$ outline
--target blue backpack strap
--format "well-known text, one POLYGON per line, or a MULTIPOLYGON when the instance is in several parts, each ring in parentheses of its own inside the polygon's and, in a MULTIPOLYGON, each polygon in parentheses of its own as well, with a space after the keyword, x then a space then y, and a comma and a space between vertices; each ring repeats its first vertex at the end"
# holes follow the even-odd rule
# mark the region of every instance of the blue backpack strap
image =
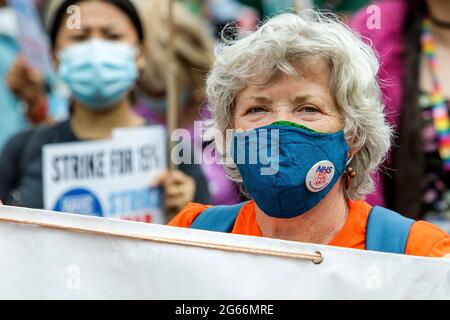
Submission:
POLYGON ((235 205, 226 205, 216 206, 210 207, 203 211, 194 221, 189 228, 204 230, 220 232, 230 232, 234 225, 236 219, 241 209, 247 202, 243 202, 235 205))
POLYGON ((406 246, 410 230, 412 225, 415 221, 405 217, 393 211, 380 207, 376 206, 372 208, 369 216, 366 229, 366 250, 378 251, 382 252, 404 254, 406 249, 406 246))

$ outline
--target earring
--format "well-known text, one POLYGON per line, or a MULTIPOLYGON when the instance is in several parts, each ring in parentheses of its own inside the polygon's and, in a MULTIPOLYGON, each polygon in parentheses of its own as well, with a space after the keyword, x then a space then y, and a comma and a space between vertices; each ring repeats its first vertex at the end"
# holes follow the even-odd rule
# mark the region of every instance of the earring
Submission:
POLYGON ((347 167, 345 173, 344 172, 345 186, 346 190, 348 190, 350 186, 351 178, 352 180, 355 176, 356 178, 356 172, 354 172, 353 168, 349 167, 347 167))

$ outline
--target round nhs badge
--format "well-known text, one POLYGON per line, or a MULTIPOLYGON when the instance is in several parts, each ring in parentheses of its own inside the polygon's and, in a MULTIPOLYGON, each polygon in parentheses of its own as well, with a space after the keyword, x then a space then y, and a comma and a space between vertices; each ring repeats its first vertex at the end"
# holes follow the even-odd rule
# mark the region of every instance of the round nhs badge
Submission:
POLYGON ((307 175, 305 180, 306 186, 310 192, 318 192, 322 190, 328 186, 332 180, 334 176, 335 172, 335 168, 332 162, 328 161, 329 160, 325 160, 316 163, 312 166, 307 175))

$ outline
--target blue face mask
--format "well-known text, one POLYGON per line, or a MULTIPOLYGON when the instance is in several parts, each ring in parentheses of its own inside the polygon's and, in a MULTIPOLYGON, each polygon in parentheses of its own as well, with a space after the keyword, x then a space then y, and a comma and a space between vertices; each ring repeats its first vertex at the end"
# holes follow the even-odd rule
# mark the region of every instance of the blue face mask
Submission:
POLYGON ((136 63, 137 49, 126 43, 122 42, 99 40, 91 40, 79 44, 73 45, 62 50, 59 57, 60 61, 59 74, 69 87, 74 98, 85 106, 95 110, 101 111, 112 108, 116 104, 128 93, 134 84, 138 76, 138 69, 136 63))
POLYGON ((343 131, 332 133, 319 133, 298 125, 286 125, 286 121, 243 132, 234 132, 231 153, 243 180, 244 184, 250 195, 263 212, 272 217, 279 218, 291 218, 301 215, 316 206, 329 192, 344 172, 348 158, 348 145, 345 139, 343 131))

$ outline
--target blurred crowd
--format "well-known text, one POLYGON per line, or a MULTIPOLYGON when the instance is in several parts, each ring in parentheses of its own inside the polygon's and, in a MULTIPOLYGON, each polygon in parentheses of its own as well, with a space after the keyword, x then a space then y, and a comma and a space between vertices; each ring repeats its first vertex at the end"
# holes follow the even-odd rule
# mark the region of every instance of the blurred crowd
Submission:
MULTIPOLYGON (((0 199, 3 203, 42 209, 42 147, 47 144, 110 138, 113 129, 119 127, 136 127, 154 124, 165 125, 168 105, 167 74, 167 58, 169 41, 168 8, 166 0, 35 0, 39 18, 49 40, 50 57, 55 73, 46 74, 34 66, 22 52, 19 25, 15 11, 5 0, 0 0, 0 173, 0 199), (68 9, 75 4, 81 9, 81 28, 68 28, 68 9), (108 59, 110 65, 94 78, 87 59, 94 56, 100 61, 108 59)), ((411 217, 443 222, 450 220, 450 155, 438 141, 444 133, 437 125, 436 110, 443 105, 448 109, 445 98, 450 96, 450 73, 445 73, 450 55, 450 15, 444 0, 428 0, 341 1, 335 0, 177 0, 174 7, 175 49, 175 65, 180 105, 178 126, 192 131, 194 120, 208 119, 207 102, 204 91, 206 77, 215 59, 214 53, 224 37, 236 38, 257 28, 260 21, 284 11, 317 8, 340 13, 350 26, 372 44, 379 55, 382 67, 379 77, 383 90, 387 119, 396 131, 395 146, 377 177, 377 191, 367 199, 372 203, 386 206, 411 217), (379 13, 379 23, 367 23, 379 13), (365 9, 372 4, 376 5, 376 11, 365 9)), ((214 204, 233 204, 242 201, 243 197, 218 164, 186 164, 160 177, 157 182, 164 188, 165 209, 174 214, 191 201, 214 204)))

